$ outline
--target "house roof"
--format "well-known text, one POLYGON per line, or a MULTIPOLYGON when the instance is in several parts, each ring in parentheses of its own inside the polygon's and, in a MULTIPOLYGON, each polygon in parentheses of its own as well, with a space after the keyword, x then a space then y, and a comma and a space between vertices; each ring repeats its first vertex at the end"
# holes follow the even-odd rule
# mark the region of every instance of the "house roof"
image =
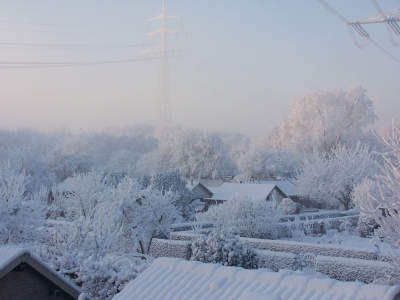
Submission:
POLYGON ((282 192, 276 184, 250 184, 230 183, 224 182, 220 187, 216 188, 209 188, 215 194, 209 199, 216 200, 227 200, 239 193, 244 194, 254 199, 265 199, 276 187, 280 191, 286 196, 284 192, 282 192))
POLYGON ((370 285, 358 282, 342 282, 332 279, 320 279, 310 276, 300 276, 271 272, 264 270, 247 270, 237 267, 227 267, 217 264, 208 264, 175 258, 157 258, 152 265, 124 288, 122 292, 114 296, 113 300, 176 299, 205 299, 210 300, 215 299, 250 300, 263 299, 278 300, 295 299, 299 300, 320 299, 333 299, 340 300, 344 299, 365 300, 386 300, 393 299, 400 291, 400 286, 370 285))
POLYGON ((211 195, 213 195, 213 192, 208 188, 200 182, 198 181, 193 181, 193 185, 190 180, 188 181, 186 181, 186 188, 187 188, 191 191, 193 191, 196 186, 198 186, 202 188, 204 190, 211 195))
POLYGON ((34 269, 46 278, 72 297, 77 299, 82 292, 80 289, 69 282, 54 270, 31 252, 29 249, 5 246, 0 246, 0 279, 6 275, 15 268, 22 263, 25 263, 34 269))
POLYGON ((284 180, 280 181, 260 181, 260 184, 275 184, 288 196, 293 196, 298 195, 297 188, 294 184, 288 181, 284 180))

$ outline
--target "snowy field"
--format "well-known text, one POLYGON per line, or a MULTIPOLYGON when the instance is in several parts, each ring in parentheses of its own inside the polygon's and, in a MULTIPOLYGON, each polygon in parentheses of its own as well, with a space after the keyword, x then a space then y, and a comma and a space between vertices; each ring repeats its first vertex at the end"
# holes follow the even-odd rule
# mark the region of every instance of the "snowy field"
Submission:
POLYGON ((362 250, 369 250, 373 251, 378 250, 378 253, 385 255, 390 255, 396 253, 400 254, 400 249, 392 249, 389 244, 376 237, 365 238, 358 236, 356 232, 351 231, 345 232, 339 232, 335 229, 331 229, 325 234, 320 236, 318 235, 305 235, 301 240, 294 238, 281 238, 280 240, 296 241, 300 241, 304 243, 321 244, 340 246, 355 248, 362 250))

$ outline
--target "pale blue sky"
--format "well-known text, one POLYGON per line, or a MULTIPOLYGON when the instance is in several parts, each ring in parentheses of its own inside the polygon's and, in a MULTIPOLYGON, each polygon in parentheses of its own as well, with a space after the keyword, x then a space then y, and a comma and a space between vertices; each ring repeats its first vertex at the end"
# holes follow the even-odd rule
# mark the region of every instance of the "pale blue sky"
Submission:
MULTIPOLYGON (((173 123, 209 130, 235 131, 255 136, 261 134, 270 126, 278 124, 281 117, 290 115, 290 104, 296 96, 315 88, 346 88, 353 84, 363 85, 375 105, 375 111, 379 117, 378 126, 388 123, 392 118, 400 116, 400 64, 372 45, 360 50, 354 45, 346 28, 316 0, 287 1, 204 0, 200 1, 166 0, 167 14, 182 16, 182 28, 178 21, 170 21, 170 28, 188 31, 187 42, 184 36, 178 38, 179 46, 190 48, 190 54, 170 58, 170 86, 173 123)), ((75 130, 100 130, 106 127, 123 127, 141 123, 154 123, 158 70, 158 60, 87 66, 36 68, 5 68, 7 62, 84 62, 135 59, 139 57, 138 53, 148 47, 140 47, 141 36, 147 32, 146 20, 161 14, 162 0, 116 0, 112 1, 100 0, 71 1, 63 0, 3 0, 0 15, 0 62, 0 128, 12 129, 26 127, 42 130, 50 130, 65 126, 75 130), (85 45, 139 45, 130 47, 81 47, 85 45), (45 43, 53 46, 37 46, 45 43)), ((330 4, 349 20, 377 14, 370 1, 329 0, 330 4)), ((373 39, 400 60, 400 48, 392 47, 383 24, 364 25, 373 39)), ((400 6, 400 1, 387 0, 379 1, 384 11, 400 6)), ((155 23, 148 30, 157 28, 155 23)))

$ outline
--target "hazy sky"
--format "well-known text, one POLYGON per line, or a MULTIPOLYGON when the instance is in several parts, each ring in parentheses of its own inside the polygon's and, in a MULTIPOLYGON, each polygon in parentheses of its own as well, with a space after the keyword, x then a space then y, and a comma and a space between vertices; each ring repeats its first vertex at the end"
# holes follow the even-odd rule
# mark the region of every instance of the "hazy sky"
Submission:
MULTIPOLYGON (((169 28, 188 32, 177 37, 177 45, 190 49, 190 53, 176 55, 170 59, 169 80, 173 123, 209 130, 234 131, 256 136, 264 132, 268 127, 278 124, 281 117, 290 115, 290 105, 295 97, 317 88, 347 88, 353 84, 365 87, 379 118, 377 126, 389 123, 392 118, 400 116, 400 64, 373 45, 360 49, 355 46, 345 26, 316 0, 289 1, 247 0, 166 0, 167 14, 182 16, 182 27, 178 20, 170 20, 169 28)), ((154 123, 158 81, 159 60, 139 60, 139 52, 151 47, 151 43, 157 44, 158 40, 142 39, 142 35, 158 28, 158 23, 146 25, 146 20, 161 14, 162 0, 86 0, 82 1, 60 0, 3 0, 0 12, 0 129, 15 129, 28 127, 46 131, 66 127, 76 130, 99 130, 109 127, 125 127, 140 123, 154 123), (132 59, 136 61, 92 65, 59 66, 48 64, 35 65, 30 63, 106 62, 132 59)), ((377 14, 370 1, 328 0, 330 4, 350 21, 377 14)), ((363 26, 376 42, 400 60, 400 49, 392 46, 382 23, 363 26)), ((379 1, 384 11, 400 6, 400 1, 379 1)))

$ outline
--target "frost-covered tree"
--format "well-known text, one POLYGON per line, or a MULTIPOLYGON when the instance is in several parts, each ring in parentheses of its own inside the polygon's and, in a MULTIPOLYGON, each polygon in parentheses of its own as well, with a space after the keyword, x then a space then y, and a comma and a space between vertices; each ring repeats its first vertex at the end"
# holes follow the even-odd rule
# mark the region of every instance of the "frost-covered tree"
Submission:
POLYGON ((52 193, 54 197, 55 206, 58 210, 58 212, 62 212, 71 217, 81 214, 84 216, 88 215, 91 210, 103 201, 105 201, 105 194, 110 185, 110 181, 107 181, 108 177, 102 173, 92 170, 91 172, 85 173, 75 173, 59 185, 54 187, 52 193))
MULTIPOLYGON (((379 154, 383 160, 383 164, 380 167, 382 173, 375 176, 376 181, 369 180, 365 180, 358 185, 354 192, 353 197, 357 209, 366 214, 373 215, 376 221, 380 226, 380 235, 385 236, 385 241, 391 244, 393 248, 398 248, 400 244, 400 153, 400 126, 395 124, 393 120, 391 131, 385 136, 378 137, 386 149, 386 151, 379 154)), ((400 256, 395 257, 395 263, 400 267, 400 256)))
POLYGON ((59 182, 61 182, 75 173, 85 173, 90 171, 94 166, 93 158, 89 151, 91 136, 82 133, 77 135, 68 135, 58 142, 48 154, 49 168, 50 172, 55 174, 59 182))
POLYGON ((44 224, 47 209, 46 202, 47 194, 44 189, 34 195, 27 195, 25 185, 27 181, 24 172, 20 172, 12 169, 7 165, 0 165, 0 244, 6 244, 33 243, 41 240, 41 232, 37 229, 44 224))
POLYGON ((68 276, 94 298, 99 299, 111 299, 113 295, 122 289, 128 281, 135 278, 140 272, 146 268, 151 259, 148 255, 152 239, 158 235, 168 236, 173 222, 181 220, 175 206, 176 194, 171 191, 163 193, 154 188, 141 189, 139 182, 131 178, 124 178, 117 185, 107 184, 107 178, 103 174, 93 171, 87 174, 75 174, 69 185, 69 191, 60 192, 61 188, 57 189, 53 206, 57 206, 56 212, 62 212, 63 217, 55 220, 49 220, 48 239, 44 245, 38 249, 39 255, 61 273, 68 276))
POLYGON ((295 100, 292 104, 292 113, 288 118, 283 119, 279 127, 274 131, 279 138, 275 146, 292 151, 311 153, 313 151, 328 153, 339 144, 353 146, 362 139, 366 126, 373 124, 377 118, 373 109, 373 102, 367 97, 365 89, 359 86, 352 86, 346 91, 339 89, 330 91, 322 89, 312 90, 295 100))
POLYGON ((330 152, 324 152, 320 153, 316 150, 304 159, 303 169, 297 175, 293 182, 296 186, 300 195, 307 198, 334 206, 342 205, 344 210, 348 210, 352 204, 352 193, 354 186, 360 182, 365 178, 371 177, 376 171, 375 158, 373 154, 369 151, 368 147, 358 144, 354 147, 347 147, 344 145, 339 145, 330 152))
POLYGON ((276 180, 279 178, 287 178, 292 176, 295 171, 297 164, 292 153, 283 151, 265 150, 259 144, 253 143, 250 147, 242 151, 240 155, 238 155, 236 163, 239 170, 246 176, 255 180, 276 180))
POLYGON ((241 235, 241 236, 255 238, 267 238, 272 239, 276 238, 278 234, 277 229, 280 214, 279 213, 272 203, 262 199, 254 199, 242 194, 237 194, 224 203, 217 205, 210 206, 207 212, 197 214, 196 216, 197 220, 214 224, 217 228, 224 229, 233 229, 241 235))
POLYGON ((117 188, 113 190, 113 196, 115 204, 113 211, 118 217, 124 229, 124 236, 131 244, 127 249, 137 249, 137 251, 144 254, 148 254, 151 245, 152 239, 159 235, 168 236, 171 231, 171 224, 182 219, 175 205, 178 195, 171 190, 163 192, 153 188, 141 189, 139 183, 134 179, 126 178, 119 184, 117 188))
POLYGON ((11 168, 20 172, 24 171, 25 175, 30 178, 26 183, 25 187, 27 192, 32 195, 38 192, 44 185, 47 189, 51 189, 52 185, 56 182, 56 178, 55 174, 48 170, 48 164, 44 150, 32 144, 30 145, 26 145, 22 147, 16 147, 4 148, 0 157, 3 156, 4 162, 8 164, 11 168))
POLYGON ((242 267, 246 269, 258 269, 258 256, 256 252, 247 241, 240 241, 233 232, 225 229, 220 230, 222 231, 217 231, 211 232, 208 236, 203 235, 196 240, 192 242, 192 253, 191 260, 204 262, 207 263, 217 263, 226 266, 233 266, 242 267))
POLYGON ((159 134, 159 161, 161 165, 161 169, 165 169, 166 164, 168 168, 172 167, 177 168, 185 177, 202 178, 218 178, 222 176, 231 174, 233 168, 233 164, 228 155, 228 151, 225 147, 220 135, 217 133, 202 132, 188 128, 164 128, 159 134))
POLYGON ((171 170, 166 171, 162 171, 154 172, 150 179, 150 188, 155 189, 163 193, 170 191, 176 195, 175 205, 185 219, 190 219, 195 212, 195 208, 193 207, 192 203, 195 199, 193 198, 193 194, 186 186, 186 180, 181 176, 179 170, 171 170))
POLYGON ((141 155, 137 153, 133 153, 130 151, 126 149, 122 149, 120 150, 114 151, 111 155, 108 162, 107 169, 110 172, 126 172, 134 167, 139 159, 141 155))

